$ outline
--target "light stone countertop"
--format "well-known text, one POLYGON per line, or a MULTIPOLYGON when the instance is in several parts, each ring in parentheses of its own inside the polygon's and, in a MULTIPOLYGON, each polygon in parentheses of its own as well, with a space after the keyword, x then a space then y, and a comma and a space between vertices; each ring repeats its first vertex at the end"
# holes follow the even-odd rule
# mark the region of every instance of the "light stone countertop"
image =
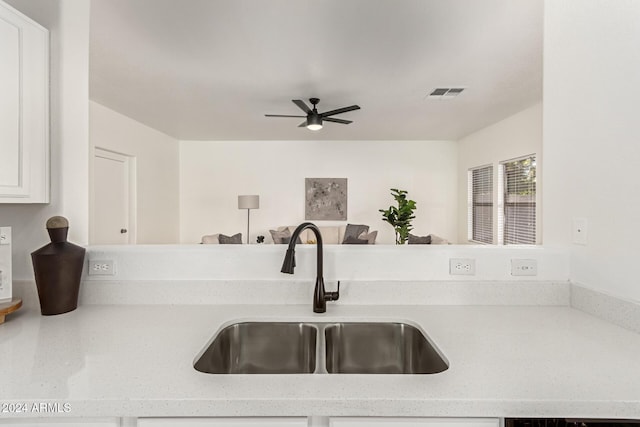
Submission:
POLYGON ((33 305, 13 314, 0 329, 0 404, 55 402, 69 407, 69 413, 0 413, 0 417, 67 416, 368 416, 512 416, 533 417, 640 418, 640 335, 568 307, 527 306, 353 306, 330 303, 326 315, 314 315, 309 305, 83 305, 69 314, 45 317, 33 305), (449 360, 449 370, 433 375, 210 375, 193 370, 193 360, 224 323, 240 320, 403 320, 419 324, 449 360))

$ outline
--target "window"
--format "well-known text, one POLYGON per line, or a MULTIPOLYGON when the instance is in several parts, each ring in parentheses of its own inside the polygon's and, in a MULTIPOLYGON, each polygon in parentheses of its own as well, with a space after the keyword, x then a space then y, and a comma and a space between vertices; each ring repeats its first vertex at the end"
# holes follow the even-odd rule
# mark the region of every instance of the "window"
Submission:
POLYGON ((493 241, 493 166, 485 166, 477 168, 468 171, 468 183, 469 187, 468 196, 469 200, 468 219, 469 226, 468 237, 472 241, 491 244, 493 241))
POLYGON ((502 208, 499 212, 499 243, 510 244, 536 244, 536 159, 535 154, 522 158, 506 161, 501 163, 499 182, 501 187, 499 193, 501 197, 499 204, 502 208))

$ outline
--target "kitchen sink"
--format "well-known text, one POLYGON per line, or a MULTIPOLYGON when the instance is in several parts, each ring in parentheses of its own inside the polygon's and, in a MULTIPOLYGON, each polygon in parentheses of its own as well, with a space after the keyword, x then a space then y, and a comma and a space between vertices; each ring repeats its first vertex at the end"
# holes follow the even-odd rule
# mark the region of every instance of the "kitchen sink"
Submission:
POLYGON ((213 374, 306 374, 317 373, 340 374, 435 374, 448 369, 448 364, 439 351, 417 327, 401 322, 261 322, 253 321, 232 324, 219 331, 194 364, 195 370, 213 374))
POLYGON ((216 374, 291 374, 314 373, 316 366, 316 358, 317 328, 311 324, 292 322, 244 322, 230 325, 221 330, 194 365, 195 369, 202 372, 216 374))
POLYGON ((422 332, 415 327, 404 323, 338 323, 329 325, 325 328, 326 348, 326 368, 328 373, 365 374, 432 374, 441 372, 448 369, 448 365, 436 349, 427 339, 422 332))

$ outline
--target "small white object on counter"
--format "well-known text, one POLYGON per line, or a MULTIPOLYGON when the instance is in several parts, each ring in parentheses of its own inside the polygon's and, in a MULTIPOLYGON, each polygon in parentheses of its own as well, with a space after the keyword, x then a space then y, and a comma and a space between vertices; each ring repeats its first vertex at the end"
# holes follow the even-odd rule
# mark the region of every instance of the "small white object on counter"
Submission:
POLYGON ((11 239, 11 227, 0 227, 0 302, 12 299, 12 262, 11 239))

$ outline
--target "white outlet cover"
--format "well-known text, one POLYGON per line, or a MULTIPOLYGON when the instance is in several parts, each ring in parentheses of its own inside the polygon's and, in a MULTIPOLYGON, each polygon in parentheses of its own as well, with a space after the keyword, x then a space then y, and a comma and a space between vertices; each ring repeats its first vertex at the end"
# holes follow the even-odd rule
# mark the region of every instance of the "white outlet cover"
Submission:
POLYGON ((572 239, 574 244, 587 245, 587 238, 588 224, 586 218, 574 218, 573 221, 572 239))
POLYGON ((92 276, 96 275, 109 276, 115 276, 115 262, 112 260, 89 260, 88 275, 92 276))
POLYGON ((537 260, 533 259, 511 259, 511 276, 537 276, 537 260))
POLYGON ((449 271, 450 275, 475 275, 475 259, 471 258, 451 258, 449 261, 449 271))

